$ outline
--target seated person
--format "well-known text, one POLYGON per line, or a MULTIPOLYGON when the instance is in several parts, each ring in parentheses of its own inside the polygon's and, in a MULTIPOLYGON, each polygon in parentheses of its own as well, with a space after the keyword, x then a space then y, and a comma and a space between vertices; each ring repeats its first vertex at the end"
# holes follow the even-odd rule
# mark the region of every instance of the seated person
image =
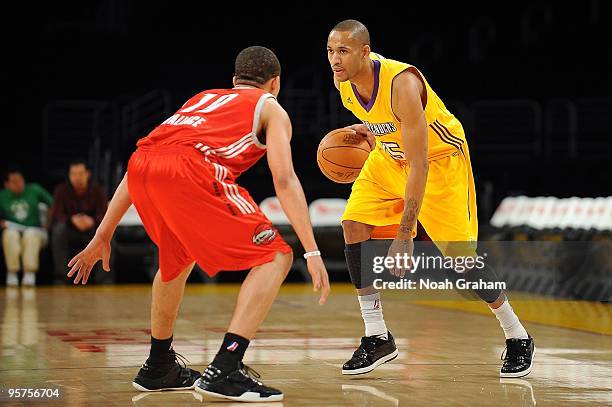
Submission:
POLYGON ((41 222, 39 208, 39 203, 43 203, 49 206, 54 202, 52 196, 41 185, 34 183, 26 183, 22 172, 14 167, 7 170, 4 177, 4 188, 0 193, 0 229, 2 229, 2 245, 7 269, 6 286, 15 286, 19 285, 18 271, 23 270, 22 285, 27 286, 34 286, 39 268, 39 257, 41 249, 46 245, 48 240, 47 233, 41 222))
POLYGON ((103 218, 107 208, 107 199, 105 191, 97 184, 91 180, 91 174, 84 160, 75 160, 69 165, 68 182, 58 185, 55 190, 53 207, 51 211, 52 237, 51 242, 55 267, 54 278, 54 283, 64 283, 68 281, 66 277, 68 260, 88 243, 94 235, 97 227, 103 218))

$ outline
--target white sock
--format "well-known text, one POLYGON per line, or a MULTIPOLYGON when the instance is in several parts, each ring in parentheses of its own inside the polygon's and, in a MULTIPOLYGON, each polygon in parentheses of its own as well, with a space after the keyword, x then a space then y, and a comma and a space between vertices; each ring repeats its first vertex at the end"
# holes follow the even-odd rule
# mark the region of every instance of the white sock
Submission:
POLYGON ((496 309, 490 308, 499 321, 505 335, 506 339, 518 338, 521 339, 528 339, 528 335, 527 332, 514 312, 507 298, 506 298, 501 306, 496 309))
POLYGON ((387 328, 383 317, 382 306, 379 293, 369 294, 371 295, 358 296, 362 316, 365 326, 365 336, 379 336, 384 339, 388 339, 387 332, 387 328))

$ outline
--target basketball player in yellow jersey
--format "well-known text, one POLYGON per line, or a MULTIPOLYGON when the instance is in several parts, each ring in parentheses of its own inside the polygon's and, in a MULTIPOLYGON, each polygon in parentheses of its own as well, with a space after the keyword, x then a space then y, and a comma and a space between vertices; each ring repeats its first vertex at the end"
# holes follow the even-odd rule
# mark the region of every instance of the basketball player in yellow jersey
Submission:
MULTIPOLYGON (((354 20, 346 20, 336 25, 327 38, 327 51, 335 85, 340 92, 343 105, 364 123, 350 126, 375 146, 353 186, 343 218, 342 224, 346 246, 345 254, 351 279, 356 286, 365 329, 360 346, 343 366, 342 374, 360 374, 368 372, 399 355, 394 340, 384 321, 379 293, 373 286, 371 265, 361 265, 361 244, 372 238, 393 238, 388 255, 412 255, 417 219, 444 256, 474 256, 478 231, 475 190, 467 142, 461 123, 449 112, 418 69, 408 64, 384 58, 371 52, 369 33, 364 25, 354 20), (393 231, 391 236, 385 236, 385 231, 393 231)), ((499 321, 506 338, 507 351, 500 373, 500 377, 521 377, 530 373, 535 349, 533 341, 515 314, 502 290, 480 289, 474 292, 487 303, 499 321)), ((488 265, 481 269, 474 268, 465 274, 466 280, 496 281, 495 273, 488 265)), ((392 274, 403 277, 407 270, 396 266, 390 270, 392 274)))

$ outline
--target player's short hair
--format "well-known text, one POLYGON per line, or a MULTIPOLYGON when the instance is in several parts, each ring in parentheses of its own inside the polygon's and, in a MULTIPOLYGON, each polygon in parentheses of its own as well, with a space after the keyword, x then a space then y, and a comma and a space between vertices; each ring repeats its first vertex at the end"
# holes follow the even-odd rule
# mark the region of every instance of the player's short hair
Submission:
POLYGON ((356 20, 352 19, 348 19, 337 23, 331 31, 349 32, 350 36, 357 39, 365 45, 370 45, 370 37, 369 32, 366 26, 362 23, 356 20))
POLYGON ((274 52, 267 48, 262 46, 252 46, 242 50, 237 56, 235 62, 235 75, 237 82, 248 82, 260 84, 264 84, 270 79, 280 75, 281 71, 281 66, 277 57, 274 52))

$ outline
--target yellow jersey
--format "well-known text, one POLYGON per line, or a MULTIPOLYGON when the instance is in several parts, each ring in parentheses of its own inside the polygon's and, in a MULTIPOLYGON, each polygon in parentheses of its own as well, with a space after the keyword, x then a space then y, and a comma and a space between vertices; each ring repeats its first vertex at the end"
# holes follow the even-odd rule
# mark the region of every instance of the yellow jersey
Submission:
POLYGON ((400 122, 392 111, 392 82, 397 75, 410 68, 414 68, 420 76, 426 88, 427 97, 425 109, 425 115, 428 127, 428 159, 433 160, 447 156, 459 150, 464 156, 465 135, 461 124, 457 118, 446 109, 445 105, 429 85, 425 78, 418 69, 409 64, 385 58, 372 52, 370 56, 374 63, 374 83, 373 94, 368 103, 364 103, 351 81, 339 82, 339 88, 343 105, 365 124, 372 133, 376 135, 376 150, 381 150, 393 159, 405 163, 404 147, 402 139, 400 122))

